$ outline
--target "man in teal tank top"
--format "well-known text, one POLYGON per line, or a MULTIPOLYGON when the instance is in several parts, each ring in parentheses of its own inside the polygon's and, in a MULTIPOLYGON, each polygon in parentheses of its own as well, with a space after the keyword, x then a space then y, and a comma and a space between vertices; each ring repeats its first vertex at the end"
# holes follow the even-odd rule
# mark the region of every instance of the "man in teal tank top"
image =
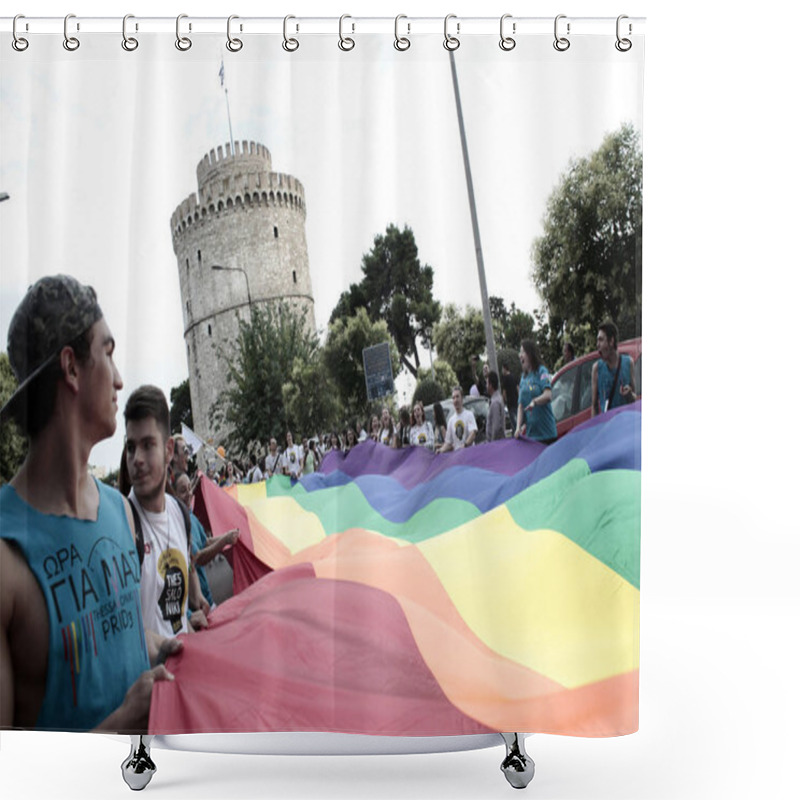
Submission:
MULTIPOLYGON (((18 473, 0 493, 0 726, 62 730, 102 730, 146 734, 153 681, 173 678, 162 664, 151 671, 148 650, 155 661, 159 644, 143 628, 139 595, 140 572, 130 512, 120 494, 94 480, 88 473, 88 457, 93 445, 115 433, 118 392, 123 385, 113 359, 115 343, 92 289, 65 275, 43 278, 29 289, 13 318, 8 331, 8 357, 20 386, 0 412, 3 426, 12 417, 29 439, 28 454, 18 473)), ((167 644, 163 652, 179 649, 176 644, 167 644)))
POLYGON ((630 356, 617 353, 618 331, 616 325, 611 322, 605 322, 599 326, 597 338, 597 347, 600 359, 592 365, 592 416, 637 400, 633 371, 633 362, 630 356))

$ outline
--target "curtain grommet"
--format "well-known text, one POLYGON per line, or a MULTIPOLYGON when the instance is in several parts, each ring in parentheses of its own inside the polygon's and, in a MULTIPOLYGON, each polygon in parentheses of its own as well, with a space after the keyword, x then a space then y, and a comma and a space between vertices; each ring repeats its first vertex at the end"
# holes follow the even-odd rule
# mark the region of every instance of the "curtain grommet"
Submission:
MULTIPOLYGON (((513 18, 511 14, 503 14, 500 20, 500 38, 499 47, 504 51, 508 52, 514 49, 516 45, 516 40, 510 36, 506 36, 504 28, 505 24, 505 20, 513 18)), ((512 32, 516 33, 516 27, 515 23, 512 23, 512 32)))
POLYGON ((227 24, 227 38, 226 47, 229 52, 238 52, 243 48, 243 44, 242 40, 231 35, 231 24, 234 19, 239 19, 238 15, 232 15, 228 17, 227 24))
MULTIPOLYGON (((176 40, 175 45, 178 50, 184 52, 188 50, 192 47, 192 40, 188 37, 182 35, 180 29, 180 23, 182 19, 188 18, 188 14, 179 14, 176 19, 176 40)), ((191 24, 190 29, 191 31, 191 24)))
MULTIPOLYGON (((443 45, 445 49, 452 52, 458 49, 461 43, 457 37, 450 34, 448 30, 448 26, 449 20, 457 18, 455 14, 448 14, 444 20, 444 38, 443 45)), ((457 33, 460 32, 460 23, 457 23, 457 33)))
MULTIPOLYGON (((554 24, 554 41, 553 45, 556 50, 560 52, 564 52, 569 49, 571 43, 569 39, 564 36, 559 36, 559 20, 568 18, 564 14, 560 14, 555 17, 554 24)), ((566 28, 566 34, 569 35, 570 31, 570 23, 567 21, 566 28)))
MULTIPOLYGON (((76 37, 69 35, 68 26, 69 20, 76 18, 75 14, 70 13, 65 16, 64 21, 64 35, 63 48, 71 52, 72 52, 78 49, 80 45, 80 40, 76 37)), ((79 30, 79 25, 76 29, 79 30)))
POLYGON ((121 44, 122 48, 128 52, 134 51, 140 46, 137 38, 129 36, 127 32, 127 23, 129 19, 133 19, 135 15, 127 14, 123 17, 122 28, 122 40, 121 44))
POLYGON ((29 41, 25 38, 18 35, 17 28, 18 20, 25 19, 25 15, 18 14, 13 18, 12 31, 12 46, 15 51, 19 52, 23 52, 29 47, 29 41))
MULTIPOLYGON (((338 46, 340 50, 347 52, 353 50, 355 46, 355 40, 351 37, 345 37, 343 34, 343 25, 345 19, 352 19, 351 15, 345 14, 339 18, 339 37, 338 46)), ((352 30, 355 31, 355 26, 352 22, 352 30)))
POLYGON ((300 46, 298 39, 288 36, 288 26, 289 20, 293 20, 297 18, 292 15, 288 15, 284 18, 283 27, 283 39, 282 46, 285 51, 290 52, 295 52, 300 46))
MULTIPOLYGON (((411 47, 411 42, 408 36, 402 37, 399 34, 399 21, 402 19, 407 19, 406 15, 402 14, 395 17, 395 22, 394 33, 395 37, 394 44, 395 49, 402 52, 407 50, 411 47)), ((410 33, 410 24, 407 22, 408 33, 410 33)))

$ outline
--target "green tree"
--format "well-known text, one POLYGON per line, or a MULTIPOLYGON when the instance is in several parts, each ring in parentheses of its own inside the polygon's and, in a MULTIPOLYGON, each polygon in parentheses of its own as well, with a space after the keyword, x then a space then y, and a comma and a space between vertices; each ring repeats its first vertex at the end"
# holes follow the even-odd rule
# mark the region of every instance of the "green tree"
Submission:
POLYGON ((534 335, 534 317, 530 314, 519 309, 518 310, 512 302, 504 332, 504 346, 510 348, 516 348, 517 352, 520 344, 523 339, 530 338, 534 335))
POLYGON ((189 380, 188 378, 170 390, 170 424, 172 433, 180 433, 182 423, 190 428, 194 427, 193 421, 189 380))
POLYGON ((418 381, 416 386, 412 400, 412 408, 419 400, 425 406, 441 401, 447 397, 447 393, 440 383, 430 376, 418 381))
POLYGON ((439 384, 445 393, 445 396, 449 396, 454 386, 459 383, 458 377, 450 364, 441 359, 434 360, 434 369, 432 374, 431 368, 421 367, 417 377, 417 386, 422 382, 433 378, 433 373, 435 373, 435 382, 439 384))
POLYGON ((468 305, 463 314, 455 304, 448 304, 444 309, 441 320, 433 328, 433 343, 437 352, 454 369, 459 383, 466 392, 472 382, 472 371, 470 359, 472 355, 480 356, 486 349, 485 333, 482 314, 477 308, 468 305))
MULTIPOLYGON (((9 420, 0 427, 0 485, 9 482, 23 462, 27 451, 27 443, 25 438, 20 432, 15 422, 9 420)), ((2 407, 15 391, 18 385, 6 353, 0 353, 0 407, 2 407)))
POLYGON ((323 361, 320 350, 310 360, 295 358, 288 379, 282 386, 282 396, 288 427, 293 430, 296 441, 303 435, 311 437, 322 431, 328 431, 336 427, 342 420, 342 408, 337 387, 323 361))
POLYGON ((365 308, 359 308, 353 315, 335 320, 329 327, 326 341, 322 351, 322 362, 338 389, 343 415, 349 419, 364 419, 370 410, 367 399, 362 352, 364 348, 389 341, 393 373, 396 376, 400 368, 400 358, 396 346, 390 336, 387 323, 383 321, 372 322, 365 308))
POLYGON ((362 257, 363 278, 360 284, 353 284, 342 295, 331 317, 331 322, 352 316, 358 308, 365 308, 371 321, 385 320, 390 334, 405 366, 416 377, 420 364, 417 340, 429 349, 432 329, 441 316, 441 306, 433 297, 433 268, 421 264, 413 232, 407 225, 402 231, 390 223, 385 233, 375 236, 372 249, 362 257))
POLYGON ((617 131, 606 136, 598 149, 587 157, 571 161, 549 199, 543 222, 544 234, 534 241, 532 249, 532 279, 544 302, 551 329, 561 336, 566 327, 587 324, 594 330, 605 319, 610 318, 618 325, 621 339, 641 335, 642 157, 639 134, 631 124, 625 124, 617 131))
POLYGON ((285 430, 288 421, 284 407, 282 388, 296 360, 312 362, 318 349, 318 337, 306 327, 306 312, 293 309, 289 304, 281 302, 262 307, 252 306, 250 322, 240 318, 238 335, 230 352, 224 350, 220 353, 229 363, 227 380, 228 388, 223 391, 212 409, 212 422, 216 426, 230 431, 225 438, 224 444, 229 455, 244 455, 251 449, 254 441, 266 442, 272 436, 280 437, 285 430))

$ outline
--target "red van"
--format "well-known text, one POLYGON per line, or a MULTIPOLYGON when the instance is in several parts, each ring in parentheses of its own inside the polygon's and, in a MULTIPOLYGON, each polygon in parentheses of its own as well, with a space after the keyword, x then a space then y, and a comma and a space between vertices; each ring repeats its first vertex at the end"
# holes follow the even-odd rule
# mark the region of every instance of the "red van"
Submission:
MULTIPOLYGON (((592 388, 591 377, 593 364, 600 358, 597 350, 574 360, 560 369, 552 379, 552 406, 557 426, 557 434, 559 438, 574 427, 591 418, 591 406, 592 388)), ((641 397, 642 387, 641 362, 641 337, 620 342, 618 346, 618 352, 629 356, 634 360, 633 372, 637 395, 641 397)))

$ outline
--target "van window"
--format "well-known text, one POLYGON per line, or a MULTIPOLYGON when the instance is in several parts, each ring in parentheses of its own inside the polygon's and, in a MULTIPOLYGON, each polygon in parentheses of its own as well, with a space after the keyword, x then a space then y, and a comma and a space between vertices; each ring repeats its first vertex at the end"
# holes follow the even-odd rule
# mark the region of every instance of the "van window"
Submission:
POLYGON ((592 399, 592 369, 594 364, 598 359, 584 362, 581 366, 581 371, 579 387, 579 406, 577 410, 579 412, 590 408, 592 399))
POLYGON ((557 423, 571 415, 573 410, 573 403, 575 383, 580 370, 579 368, 573 368, 568 370, 562 374, 552 388, 552 409, 557 423))

